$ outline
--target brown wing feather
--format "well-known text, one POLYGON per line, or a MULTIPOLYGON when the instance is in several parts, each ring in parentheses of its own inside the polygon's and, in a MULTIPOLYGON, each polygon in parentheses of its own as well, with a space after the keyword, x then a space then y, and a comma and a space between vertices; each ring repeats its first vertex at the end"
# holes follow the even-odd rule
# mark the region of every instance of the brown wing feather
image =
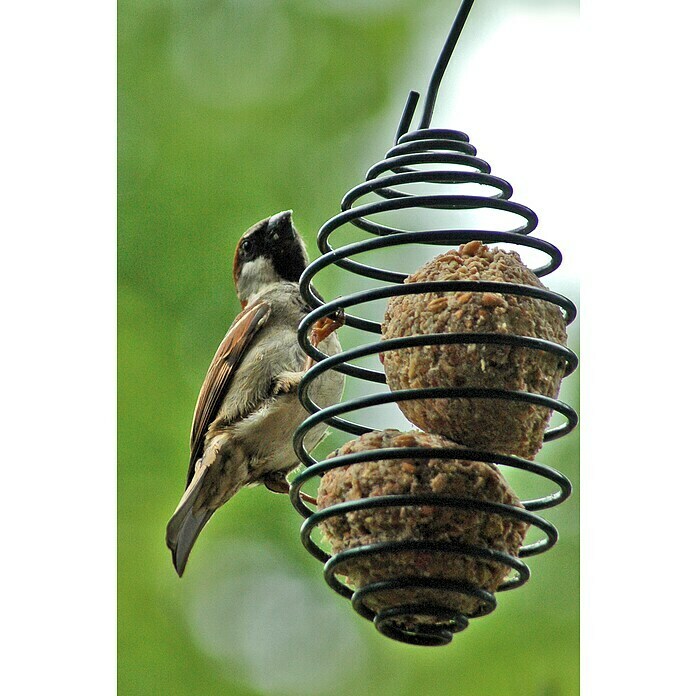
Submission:
POLYGON ((191 435, 191 455, 187 479, 187 487, 194 476, 196 462, 202 456, 205 436, 209 426, 214 419, 222 403, 232 378, 241 359, 258 331, 267 320, 271 310, 267 302, 259 302, 245 308, 236 318, 218 348, 209 368, 199 394, 195 409, 191 435))

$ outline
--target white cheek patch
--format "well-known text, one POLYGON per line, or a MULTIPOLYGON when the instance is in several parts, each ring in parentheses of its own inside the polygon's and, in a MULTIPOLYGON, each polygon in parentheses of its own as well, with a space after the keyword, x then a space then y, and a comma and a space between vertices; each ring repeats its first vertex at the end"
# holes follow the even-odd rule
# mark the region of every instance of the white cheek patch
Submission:
POLYGON ((246 298, 253 294, 257 293, 265 286, 278 282, 280 278, 276 272, 271 261, 268 258, 260 257, 244 264, 239 275, 237 286, 240 298, 246 298))

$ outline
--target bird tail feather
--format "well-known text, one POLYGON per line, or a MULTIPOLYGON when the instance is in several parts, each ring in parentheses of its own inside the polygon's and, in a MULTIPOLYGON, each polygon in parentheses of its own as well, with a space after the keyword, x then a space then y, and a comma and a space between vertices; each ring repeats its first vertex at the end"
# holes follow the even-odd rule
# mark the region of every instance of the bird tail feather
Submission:
POLYGON ((206 473, 210 470, 207 466, 200 465, 167 526, 166 539, 167 545, 172 553, 172 558, 177 574, 182 576, 190 553, 194 544, 200 533, 215 510, 205 509, 194 510, 194 505, 202 488, 206 473))

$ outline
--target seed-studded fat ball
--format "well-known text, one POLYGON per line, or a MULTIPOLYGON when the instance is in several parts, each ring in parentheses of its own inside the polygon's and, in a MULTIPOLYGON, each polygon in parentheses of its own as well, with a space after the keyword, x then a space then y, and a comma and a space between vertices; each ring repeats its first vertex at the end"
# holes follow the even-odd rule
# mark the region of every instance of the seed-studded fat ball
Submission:
MULTIPOLYGON (((557 398, 566 363, 561 357, 535 349, 501 345, 459 344, 408 348, 384 352, 381 356, 390 390, 454 386, 525 391, 557 398)), ((390 298, 381 330, 385 339, 433 333, 490 333, 541 338, 563 345, 567 344, 566 323, 559 307, 549 302, 513 294, 468 291, 426 293, 390 298)), ((403 400, 398 406, 410 421, 427 432, 437 433, 469 447, 533 458, 541 447, 545 429, 551 416, 551 409, 508 400, 488 398, 403 400)), ((490 248, 478 241, 472 241, 431 260, 406 279, 406 283, 457 280, 506 282, 545 288, 534 273, 525 266, 517 253, 490 248)))
MULTIPOLYGON (((377 542, 407 540, 465 543, 518 556, 528 525, 509 516, 486 512, 428 505, 421 506, 382 508, 351 512, 328 518, 319 525, 334 553, 377 542)), ((329 471, 322 477, 317 500, 320 510, 342 502, 378 496, 428 494, 467 498, 522 507, 518 498, 496 467, 486 463, 447 459, 404 459, 380 460, 343 466, 329 471)), ((393 551, 346 561, 336 570, 358 589, 376 581, 400 577, 437 578, 464 581, 488 591, 495 591, 510 572, 508 566, 458 554, 432 551, 393 551)), ((433 603, 471 616, 482 606, 479 599, 458 593, 417 588, 383 591, 367 596, 364 602, 374 611, 416 603, 433 603)), ((416 431, 406 433, 391 429, 370 432, 346 443, 329 457, 384 448, 407 447, 452 447, 456 445, 442 437, 416 431)), ((436 619, 421 616, 402 619, 401 625, 408 630, 414 621, 436 623, 436 619)))

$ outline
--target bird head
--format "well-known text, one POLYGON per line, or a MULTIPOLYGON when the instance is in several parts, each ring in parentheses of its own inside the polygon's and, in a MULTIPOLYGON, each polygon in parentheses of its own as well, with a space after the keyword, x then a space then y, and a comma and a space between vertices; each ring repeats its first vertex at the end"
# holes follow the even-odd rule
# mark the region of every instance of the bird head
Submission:
POLYGON ((256 223, 243 234, 236 247, 233 268, 233 277, 238 297, 244 306, 251 297, 263 291, 273 284, 285 281, 298 282, 309 261, 305 244, 292 222, 292 211, 284 211, 256 223))

